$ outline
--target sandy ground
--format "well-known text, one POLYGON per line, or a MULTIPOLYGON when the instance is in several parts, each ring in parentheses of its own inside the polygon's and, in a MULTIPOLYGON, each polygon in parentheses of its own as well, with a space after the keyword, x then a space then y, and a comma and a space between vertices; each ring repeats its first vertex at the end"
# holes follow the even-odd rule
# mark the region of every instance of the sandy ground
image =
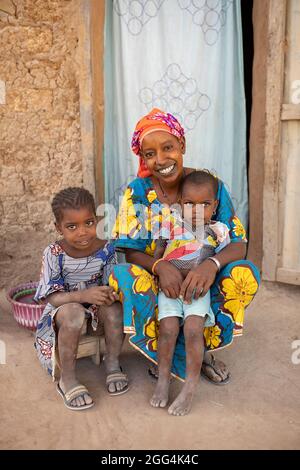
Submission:
MULTIPOLYGON (((99 368, 88 358, 77 360, 79 378, 90 390, 95 402, 93 409, 75 413, 65 408, 51 380, 39 365, 33 347, 33 333, 17 325, 13 318, 3 292, 0 296, 0 340, 5 341, 7 353, 6 364, 0 366, 0 449, 179 449, 300 449, 300 366, 292 363, 292 341, 300 338, 300 287, 265 283, 247 312, 245 336, 235 339, 233 346, 219 352, 218 356, 228 364, 233 375, 231 383, 223 387, 214 386, 201 379, 199 383, 199 391, 190 415, 183 417, 170 417, 165 409, 154 409, 148 404, 155 382, 147 375, 147 361, 126 343, 121 364, 130 376, 131 388, 128 393, 118 397, 111 397, 106 393, 103 363, 99 368)), ((171 387, 172 398, 176 396, 182 385, 174 380, 171 387)))

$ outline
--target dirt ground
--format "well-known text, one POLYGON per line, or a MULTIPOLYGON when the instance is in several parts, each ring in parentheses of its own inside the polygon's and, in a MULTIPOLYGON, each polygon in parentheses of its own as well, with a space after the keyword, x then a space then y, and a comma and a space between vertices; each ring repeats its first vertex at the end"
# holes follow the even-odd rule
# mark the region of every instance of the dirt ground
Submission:
MULTIPOLYGON (((264 283, 247 313, 245 332, 243 338, 236 338, 232 346, 219 352, 217 356, 228 364, 232 373, 232 382, 224 387, 213 386, 201 378, 199 382, 199 391, 190 415, 183 417, 170 417, 165 409, 154 409, 148 404, 155 382, 147 374, 147 361, 126 343, 121 364, 130 377, 131 387, 129 393, 116 397, 111 397, 106 393, 103 363, 97 368, 88 357, 77 361, 79 379, 89 388, 96 404, 92 409, 80 412, 73 412, 65 408, 51 380, 38 364, 33 345, 33 333, 17 325, 12 316, 3 290, 0 297, 0 338, 6 345, 6 365, 0 365, 0 449, 164 449, 169 450, 200 449, 300 449, 300 366, 292 363, 292 342, 300 337, 300 287, 264 283)), ((182 385, 174 380, 171 387, 172 398, 176 395, 182 385)))

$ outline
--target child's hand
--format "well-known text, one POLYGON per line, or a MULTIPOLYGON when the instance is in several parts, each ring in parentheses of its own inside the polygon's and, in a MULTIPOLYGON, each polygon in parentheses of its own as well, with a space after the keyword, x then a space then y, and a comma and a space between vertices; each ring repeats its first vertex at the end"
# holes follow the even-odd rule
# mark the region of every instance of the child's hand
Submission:
POLYGON ((81 292, 81 303, 89 303, 99 305, 110 305, 118 300, 118 296, 111 287, 107 286, 97 286, 89 289, 86 289, 81 292))

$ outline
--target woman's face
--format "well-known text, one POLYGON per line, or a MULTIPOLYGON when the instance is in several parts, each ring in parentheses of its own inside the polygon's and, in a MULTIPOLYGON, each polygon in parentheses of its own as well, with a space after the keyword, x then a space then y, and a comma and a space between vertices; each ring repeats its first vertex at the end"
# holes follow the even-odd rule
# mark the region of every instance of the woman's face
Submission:
POLYGON ((142 155, 149 171, 166 185, 171 185, 180 180, 183 172, 183 155, 185 152, 185 138, 179 139, 165 131, 155 131, 145 136, 142 142, 142 155))

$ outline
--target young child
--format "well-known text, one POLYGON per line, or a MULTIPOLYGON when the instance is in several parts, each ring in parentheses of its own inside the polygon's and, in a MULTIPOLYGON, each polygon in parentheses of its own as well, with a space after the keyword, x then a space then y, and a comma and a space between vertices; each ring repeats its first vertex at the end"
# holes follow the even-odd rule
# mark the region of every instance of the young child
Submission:
POLYGON ((122 310, 117 296, 108 284, 108 278, 112 267, 116 262, 114 246, 109 242, 98 239, 96 235, 96 215, 94 198, 85 188, 71 187, 61 191, 54 196, 52 203, 52 209, 55 219, 55 226, 62 239, 48 246, 44 251, 40 281, 35 297, 35 301, 45 301, 47 304, 38 325, 35 344, 40 362, 54 378, 55 362, 59 365, 61 376, 56 389, 62 397, 67 408, 74 410, 82 410, 95 405, 86 387, 78 383, 75 373, 76 357, 80 336, 86 330, 87 322, 91 321, 93 329, 97 329, 99 305, 103 314, 107 351, 105 362, 107 373, 107 389, 110 394, 119 394, 128 391, 128 377, 121 371, 118 360, 123 341, 122 310))
MULTIPOLYGON (((188 275, 189 270, 208 258, 218 267, 218 261, 213 256, 230 243, 229 231, 227 226, 220 222, 211 220, 216 210, 218 203, 217 197, 218 187, 218 180, 209 171, 196 171, 187 175, 183 180, 181 188, 181 206, 183 217, 176 211, 170 211, 165 215, 157 233, 160 235, 155 252, 156 262, 152 269, 155 273, 155 265, 162 260, 172 263, 183 272, 184 276, 188 275), (202 207, 202 214, 198 209, 202 207)), ((179 333, 179 328, 182 324, 184 329, 186 352, 186 387, 188 391, 183 398, 179 396, 169 408, 169 413, 174 415, 174 410, 178 404, 176 400, 185 400, 181 414, 187 414, 191 408, 192 400, 199 378, 203 357, 204 349, 203 328, 215 325, 214 315, 210 307, 210 291, 201 297, 203 289, 199 293, 196 289, 191 304, 184 303, 182 298, 173 299, 166 296, 164 292, 159 291, 158 300, 158 319, 161 325, 158 343, 158 366, 159 376, 156 388, 150 402, 153 407, 165 407, 168 401, 170 373, 176 338, 168 336, 168 326, 173 327, 175 322, 179 333)))

